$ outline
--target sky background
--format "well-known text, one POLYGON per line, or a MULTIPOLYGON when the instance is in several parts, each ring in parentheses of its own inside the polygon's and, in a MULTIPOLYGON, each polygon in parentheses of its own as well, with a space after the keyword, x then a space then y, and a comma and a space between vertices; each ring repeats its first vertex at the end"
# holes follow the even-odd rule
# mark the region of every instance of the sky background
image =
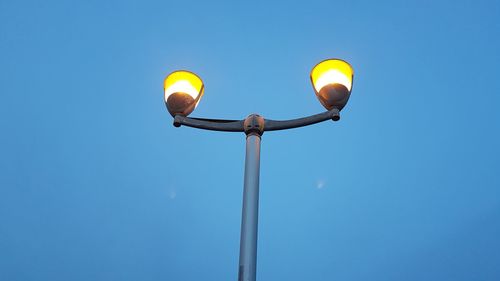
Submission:
POLYGON ((154 280, 237 280, 245 141, 244 134, 211 132, 184 127, 175 128, 163 102, 163 78, 176 69, 189 69, 205 80, 206 93, 192 117, 240 119, 253 112, 272 119, 290 119, 323 111, 310 85, 309 72, 320 60, 333 57, 349 61, 355 70, 353 92, 339 122, 326 122, 305 128, 264 134, 262 143, 260 209, 257 280, 430 281, 500 281, 500 72, 500 1, 486 1, 125 1, 0 1, 0 272, 0 281, 154 280))

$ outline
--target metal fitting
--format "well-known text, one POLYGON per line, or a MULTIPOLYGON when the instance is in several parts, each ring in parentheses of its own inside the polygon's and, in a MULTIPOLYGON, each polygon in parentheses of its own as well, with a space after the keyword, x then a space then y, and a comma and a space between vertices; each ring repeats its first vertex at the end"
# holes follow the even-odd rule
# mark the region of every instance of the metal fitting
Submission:
POLYGON ((244 121, 244 131, 247 136, 253 134, 260 136, 264 133, 264 118, 261 116, 257 114, 250 114, 244 121))

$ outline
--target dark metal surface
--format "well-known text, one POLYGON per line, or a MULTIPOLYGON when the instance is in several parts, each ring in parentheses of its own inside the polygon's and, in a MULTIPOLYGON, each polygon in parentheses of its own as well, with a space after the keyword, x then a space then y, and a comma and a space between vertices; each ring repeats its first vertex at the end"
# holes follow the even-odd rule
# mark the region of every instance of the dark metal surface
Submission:
POLYGON ((177 115, 174 117, 174 126, 179 127, 182 125, 207 130, 233 132, 243 132, 247 133, 256 131, 255 132, 260 135, 266 131, 271 131, 282 130, 301 127, 329 120, 338 121, 340 117, 338 108, 333 108, 333 109, 322 113, 306 117, 289 120, 276 120, 264 119, 260 116, 254 113, 244 120, 231 120, 215 119, 193 118, 177 115), (264 121, 262 125, 262 120, 264 121))
POLYGON ((341 84, 336 83, 334 84, 330 84, 323 87, 316 95, 320 102, 327 110, 332 110, 330 109, 336 108, 340 110, 346 105, 348 100, 350 96, 350 92, 347 87, 341 84))
POLYGON ((210 119, 194 118, 185 117, 177 114, 174 118, 174 126, 179 127, 182 125, 201 129, 217 131, 238 132, 244 132, 243 120, 238 121, 210 119))
POLYGON ((335 108, 334 109, 318 114, 302 118, 287 120, 280 121, 276 120, 271 120, 267 119, 265 120, 264 131, 269 131, 282 130, 301 127, 321 122, 328 120, 332 120, 337 121, 340 119, 339 110, 335 108))
POLYGON ((244 121, 244 130, 246 135, 255 134, 259 135, 260 136, 264 133, 265 127, 265 119, 261 116, 257 114, 250 114, 244 121))

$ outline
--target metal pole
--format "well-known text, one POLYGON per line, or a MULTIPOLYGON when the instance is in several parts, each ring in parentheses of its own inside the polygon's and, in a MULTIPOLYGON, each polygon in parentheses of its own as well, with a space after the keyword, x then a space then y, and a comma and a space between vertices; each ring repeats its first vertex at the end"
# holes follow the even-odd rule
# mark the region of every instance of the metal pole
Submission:
POLYGON ((258 228, 258 211, 259 189, 260 154, 260 146, 261 138, 259 134, 255 133, 247 134, 246 143, 246 151, 245 166, 244 185, 243 198, 242 219, 241 230, 240 249, 239 266, 238 281, 256 281, 257 240, 258 228))

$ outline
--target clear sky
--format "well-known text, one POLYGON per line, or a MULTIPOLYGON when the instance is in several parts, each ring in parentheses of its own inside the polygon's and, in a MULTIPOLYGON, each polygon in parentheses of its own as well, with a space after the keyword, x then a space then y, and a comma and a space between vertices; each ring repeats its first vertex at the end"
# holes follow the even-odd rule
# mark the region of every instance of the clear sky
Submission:
POLYGON ((237 280, 245 140, 244 134, 201 131, 185 127, 175 128, 163 102, 163 78, 174 69, 190 69, 205 81, 206 93, 192 117, 240 119, 253 112, 274 119, 287 119, 322 112, 309 81, 310 69, 321 60, 334 57, 350 61, 355 71, 353 92, 339 122, 326 122, 305 128, 264 134, 262 144, 260 219, 257 280, 433 281, 500 281, 500 71, 500 1, 461 1, 132 1, 0 1, 0 267, 0 281, 159 280, 237 280))

